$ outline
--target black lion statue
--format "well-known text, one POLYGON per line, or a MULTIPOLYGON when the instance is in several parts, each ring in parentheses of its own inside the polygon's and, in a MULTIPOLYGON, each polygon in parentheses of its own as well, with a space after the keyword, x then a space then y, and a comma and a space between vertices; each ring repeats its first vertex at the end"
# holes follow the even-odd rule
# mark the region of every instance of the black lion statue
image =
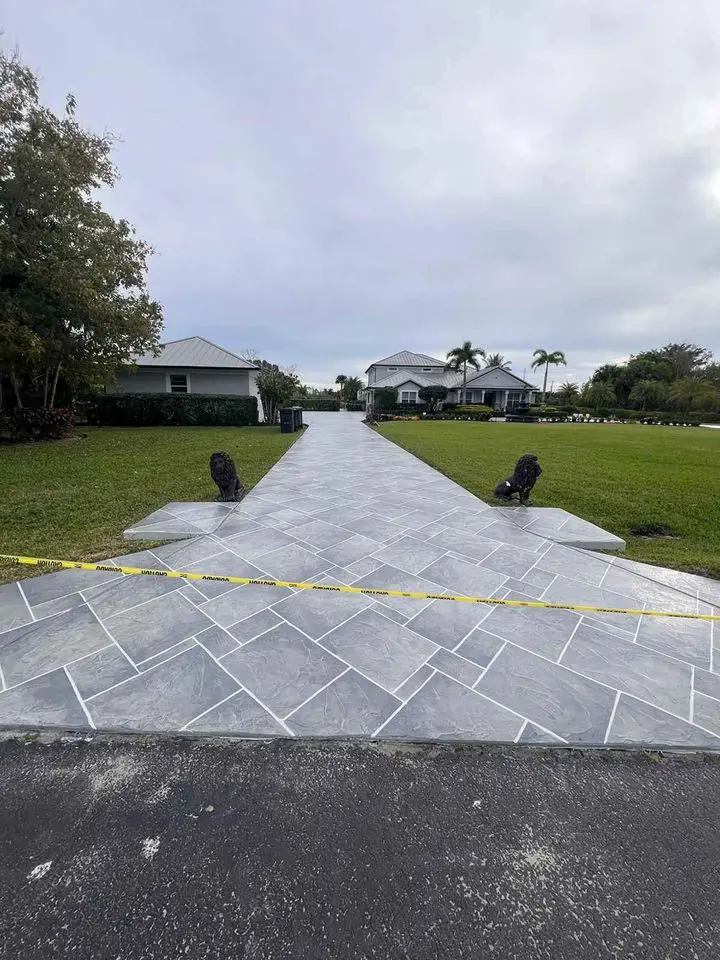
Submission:
POLYGON ((233 461, 225 452, 214 452, 210 459, 210 472, 212 479, 217 485, 220 492, 219 499, 224 502, 240 501, 244 496, 246 491, 239 478, 233 461))
POLYGON ((495 489, 495 497, 501 500, 510 501, 514 495, 518 493, 520 503, 526 506, 529 502, 529 495, 542 472, 537 457, 533 454, 527 453, 518 460, 512 475, 499 483, 495 489))

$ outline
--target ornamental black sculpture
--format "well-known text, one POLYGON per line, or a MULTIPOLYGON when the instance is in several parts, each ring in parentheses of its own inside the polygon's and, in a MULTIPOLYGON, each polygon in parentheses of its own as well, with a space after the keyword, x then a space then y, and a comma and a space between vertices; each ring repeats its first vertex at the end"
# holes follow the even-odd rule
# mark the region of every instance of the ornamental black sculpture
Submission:
POLYGON ((527 505, 529 501, 529 495, 542 472, 537 457, 533 454, 529 453, 522 456, 517 463, 513 474, 498 484, 495 490, 495 496, 501 500, 510 501, 515 494, 519 495, 520 504, 527 505))
POLYGON ((215 452, 210 459, 210 472, 212 479, 217 485, 220 492, 219 499, 223 502, 240 501, 245 495, 245 489, 238 476, 233 460, 225 452, 215 452))

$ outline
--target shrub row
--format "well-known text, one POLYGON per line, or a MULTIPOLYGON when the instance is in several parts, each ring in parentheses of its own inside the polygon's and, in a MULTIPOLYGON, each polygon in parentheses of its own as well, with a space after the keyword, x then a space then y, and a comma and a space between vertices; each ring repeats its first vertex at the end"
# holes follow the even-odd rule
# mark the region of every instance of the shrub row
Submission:
POLYGON ((242 396, 190 394, 139 394, 107 394, 95 396, 89 399, 87 412, 88 422, 95 425, 110 426, 238 426, 258 425, 258 406, 256 397, 242 396))
POLYGON ((300 406, 303 410, 310 411, 339 411, 342 405, 342 401, 334 397, 313 397, 307 398, 295 397, 282 406, 300 406))
POLYGON ((45 440, 61 439, 71 435, 73 427, 73 410, 64 408, 21 408, 0 416, 0 431, 8 433, 10 441, 14 443, 45 440))

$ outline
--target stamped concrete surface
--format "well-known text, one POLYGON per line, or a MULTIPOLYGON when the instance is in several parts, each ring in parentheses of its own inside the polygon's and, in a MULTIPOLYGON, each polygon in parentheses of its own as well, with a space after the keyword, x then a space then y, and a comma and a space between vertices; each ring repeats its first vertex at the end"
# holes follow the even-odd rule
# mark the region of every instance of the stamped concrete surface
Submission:
POLYGON ((171 958, 347 960, 450 960, 497 957, 506 960, 714 960, 720 950, 720 758, 698 755, 672 756, 506 748, 279 742, 266 744, 97 737, 93 743, 0 742, 0 891, 3 955, 24 960, 85 957, 160 960, 171 958))
MULTIPOLYGON (((6 725, 233 734, 243 736, 381 737, 588 744, 665 744, 717 749, 720 745, 720 670, 710 622, 485 606, 449 602, 305 592, 284 588, 166 580, 102 572, 57 572, 0 587, 0 723, 6 725)), ((493 508, 365 426, 357 414, 312 414, 310 427, 240 505, 174 504, 176 521, 212 525, 212 533, 115 559, 120 565, 415 591, 697 613, 720 609, 720 583, 556 543, 551 536, 571 521, 527 511, 493 508)))

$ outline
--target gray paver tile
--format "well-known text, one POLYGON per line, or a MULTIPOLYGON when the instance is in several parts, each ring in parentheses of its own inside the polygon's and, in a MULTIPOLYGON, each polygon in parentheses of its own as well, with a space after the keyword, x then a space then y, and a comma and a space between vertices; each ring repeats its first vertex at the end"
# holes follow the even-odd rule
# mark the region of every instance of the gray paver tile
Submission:
MULTIPOLYGON (((581 615, 571 611, 514 607, 500 605, 494 608, 482 624, 483 629, 511 641, 528 650, 553 660, 558 658, 571 635, 581 621, 581 615)), ((526 595, 511 592, 505 599, 514 600, 530 600, 526 595)))
POLYGON ((422 576, 434 582, 442 585, 450 593, 468 596, 486 597, 490 596, 505 583, 507 577, 494 571, 474 565, 472 563, 448 557, 443 557, 430 565, 422 571, 422 576))
POLYGON ((188 565, 207 558, 222 552, 224 548, 216 541, 208 537, 203 537, 184 542, 175 542, 154 548, 150 552, 164 562, 172 569, 185 572, 188 565))
POLYGON ((277 626, 283 622, 273 611, 268 608, 260 611, 245 619, 228 627, 228 632, 236 639, 238 643, 243 644, 253 639, 263 633, 277 626))
POLYGON ((456 650, 459 655, 476 663, 482 667, 487 667, 503 646, 505 641, 479 627, 471 632, 470 634, 456 650))
POLYGON ((407 624, 409 628, 447 649, 452 649, 482 621, 488 616, 490 608, 484 605, 480 605, 437 600, 432 602, 410 619, 407 624))
POLYGON ((214 624, 196 635, 197 642, 203 646, 210 654, 219 659, 238 647, 238 643, 236 639, 225 630, 215 625, 214 624))
POLYGON ((0 662, 7 686, 18 684, 38 675, 52 671, 66 663, 107 646, 109 638, 89 609, 84 606, 53 617, 13 629, 0 635, 0 662))
MULTIPOLYGON (((378 541, 361 535, 354 535, 344 541, 320 551, 320 555, 335 564, 354 570, 382 546, 378 541)), ((381 564, 379 560, 367 561, 372 563, 371 569, 377 569, 381 564)), ((366 569, 362 569, 358 572, 358 576, 371 571, 366 569)))
POLYGON ((590 585, 597 586, 609 572, 610 559, 605 559, 584 551, 557 544, 553 544, 543 558, 539 565, 544 570, 558 574, 590 585))
POLYGON ((68 671, 76 685, 80 694, 84 698, 91 697, 100 692, 137 674, 137 672, 118 648, 113 644, 100 651, 68 665, 68 671))
POLYGON ((0 632, 20 626, 31 621, 32 617, 17 583, 0 584, 0 632))
POLYGON ((697 692, 694 697, 694 703, 693 722, 720 736, 720 700, 705 695, 697 692))
POLYGON ((698 692, 714 698, 720 700, 720 675, 704 671, 700 669, 696 669, 694 673, 694 689, 698 692))
POLYGON ((638 644, 680 659, 706 670, 710 669, 711 662, 710 658, 712 641, 711 621, 696 621, 656 617, 642 617, 637 636, 638 644))
MULTIPOLYGON (((187 566, 184 572, 193 572, 219 576, 228 576, 252 579, 263 579, 266 575, 264 570, 237 555, 233 552, 227 551, 207 559, 198 561, 187 566)), ((235 584, 218 581, 201 581, 197 580, 192 582, 193 587, 206 599, 212 599, 230 591, 235 588, 235 584)))
POLYGON ((240 690, 226 701, 215 707, 187 725, 186 729, 191 732, 200 734, 205 733, 232 734, 249 738, 282 737, 289 736, 288 731, 276 720, 254 699, 245 690, 240 690))
POLYGON ((401 701, 353 670, 349 670, 322 690, 288 717, 287 724, 297 736, 370 736, 400 705, 401 701))
POLYGON ((403 532, 405 528, 403 519, 397 522, 373 516, 368 516, 345 524, 344 528, 352 533, 359 534, 382 543, 387 542, 403 532))
POLYGON ((380 731, 380 737, 409 739, 514 741, 524 722, 520 717, 451 679, 437 673, 422 687, 380 731))
POLYGON ((353 535, 344 527, 315 519, 293 528, 293 535, 316 549, 321 549, 333 546, 344 540, 348 539, 353 535))
POLYGON ((177 729, 237 690, 239 685, 205 652, 196 646, 191 649, 88 701, 87 706, 98 728, 162 730, 177 729))
POLYGON ((113 638, 136 664, 164 651, 183 640, 193 636, 212 625, 211 621, 196 607, 178 594, 173 593, 159 598, 106 619, 104 623, 113 638))
POLYGON ((104 619, 122 612, 131 607, 176 591, 184 586, 183 580, 156 578, 149 576, 129 576, 82 591, 85 598, 99 617, 104 619))
POLYGON ((511 544, 504 544, 480 561, 480 565, 515 578, 519 578, 526 574, 538 561, 538 555, 511 544))
POLYGON ((360 613, 325 636, 322 643, 346 663, 352 666, 388 691, 392 691, 405 682, 437 649, 433 643, 398 624, 393 624, 374 610, 369 610, 360 613))
POLYGON ((576 632, 562 658, 562 664, 588 677, 645 700, 689 720, 691 690, 691 667, 636 644, 610 635, 582 623, 576 632))
POLYGON ((198 647, 194 638, 187 638, 156 655, 143 661, 137 665, 139 671, 144 672, 157 666, 158 664, 163 663, 186 651, 198 647))
POLYGON ((100 571, 67 570, 54 573, 46 574, 22 581, 23 591, 28 601, 32 605, 43 603, 86 589, 122 578, 122 574, 117 574, 100 571))
POLYGON ((716 737, 693 724, 688 723, 642 701, 621 693, 607 740, 608 744, 627 743, 642 744, 659 746, 674 745, 720 748, 720 737, 716 737))
MULTIPOLYGON (((542 597, 543 601, 604 608, 635 609, 637 604, 631 598, 594 586, 558 576, 542 597)), ((619 627, 634 634, 641 617, 635 615, 592 613, 589 615, 597 621, 608 624, 612 627, 619 627)))
POLYGON ((236 588, 220 597, 201 605, 201 609, 213 620, 224 627, 228 627, 240 620, 245 619, 284 598, 292 596, 292 591, 287 588, 248 585, 236 588))
POLYGON ((476 683, 482 673, 482 668, 458 655, 445 649, 440 649, 428 661, 429 665, 433 667, 461 683, 471 687, 476 683))
POLYGON ((44 619, 86 604, 80 593, 75 593, 67 596, 36 605, 32 607, 33 614, 36 620, 44 619))
MULTIPOLYGON (((354 582, 353 587, 394 590, 432 594, 440 594, 444 592, 442 587, 424 576, 416 576, 387 564, 354 582)), ((412 617, 428 604, 422 599, 387 597, 382 597, 381 600, 384 605, 408 617, 412 617)))
POLYGON ((525 727, 518 741, 520 744, 536 744, 540 745, 544 744, 563 743, 562 739, 545 730, 530 723, 528 723, 525 727))
POLYGON ((251 692, 278 717, 284 717, 346 669, 347 665, 287 624, 283 624, 223 657, 223 665, 239 682, 251 692))
POLYGON ((64 670, 59 669, 27 682, 10 690, 0 693, 0 722, 3 726, 20 725, 40 725, 57 726, 73 729, 83 729, 89 727, 87 718, 64 670))
POLYGON ((271 578, 288 581, 303 582, 308 582, 324 573, 331 565, 331 561, 319 556, 298 544, 290 544, 262 556, 258 562, 262 564, 262 568, 271 578))
POLYGON ((390 545, 379 549, 374 555, 374 559, 406 571, 412 574, 416 574, 446 552, 444 548, 409 537, 402 537, 390 545))
POLYGON ((357 613, 372 604, 372 599, 361 595, 330 593, 315 591, 301 591, 274 605, 273 609, 277 614, 313 639, 317 639, 357 613))
POLYGON ((297 541, 295 537, 281 531, 269 527, 265 527, 246 534, 242 533, 225 540, 225 546, 244 559, 248 560, 252 563, 258 562, 263 555, 281 547, 287 546, 297 541))
POLYGON ((485 558, 498 548, 497 542, 466 532, 462 532, 452 529, 445 529, 444 531, 434 534, 430 540, 430 544, 441 547, 448 551, 458 554, 469 560, 479 561, 485 558))
POLYGON ((615 691, 508 643, 495 659, 477 685, 478 691, 573 742, 602 743, 615 700, 615 691))
POLYGON ((425 663, 399 687, 394 692, 394 696, 403 701, 408 700, 425 682, 435 671, 425 663))

